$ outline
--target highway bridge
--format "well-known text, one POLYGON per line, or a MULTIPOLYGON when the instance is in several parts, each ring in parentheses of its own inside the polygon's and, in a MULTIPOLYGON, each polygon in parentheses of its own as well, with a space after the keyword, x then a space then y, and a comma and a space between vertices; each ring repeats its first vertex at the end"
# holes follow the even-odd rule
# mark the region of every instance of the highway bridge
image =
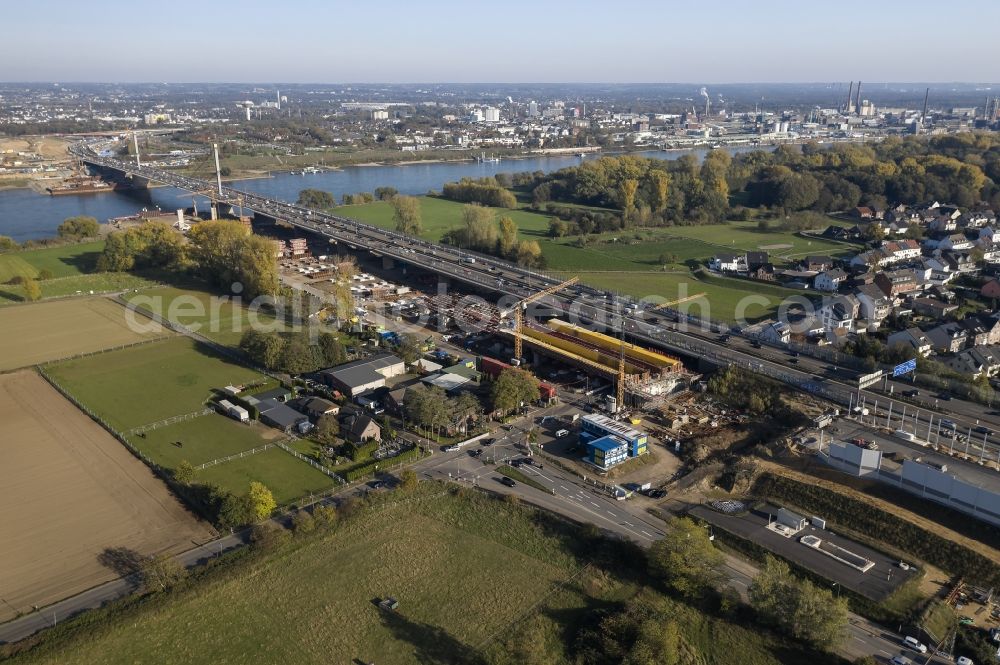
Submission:
MULTIPOLYGON (((845 407, 854 404, 862 395, 873 417, 882 412, 884 425, 890 425, 889 416, 907 411, 907 422, 928 432, 942 421, 952 420, 960 433, 987 425, 992 430, 986 437, 975 436, 971 454, 1000 462, 1000 440, 994 437, 1000 426, 1000 412, 986 410, 980 405, 954 400, 947 404, 948 414, 942 414, 929 404, 918 408, 878 393, 857 390, 857 373, 805 355, 793 359, 788 353, 768 347, 754 348, 739 337, 720 336, 727 331, 716 324, 706 326, 677 324, 661 311, 629 311, 630 300, 578 283, 534 303, 566 318, 612 334, 620 334, 623 324, 627 336, 636 343, 661 348, 678 355, 717 366, 737 365, 770 377, 845 407)), ((219 179, 214 183, 100 154, 93 148, 99 144, 93 141, 75 144, 70 150, 84 163, 140 181, 154 182, 213 197, 220 205, 239 206, 260 215, 336 241, 338 244, 417 267, 483 292, 509 306, 563 280, 492 257, 445 245, 440 245, 350 219, 226 186, 219 179)))

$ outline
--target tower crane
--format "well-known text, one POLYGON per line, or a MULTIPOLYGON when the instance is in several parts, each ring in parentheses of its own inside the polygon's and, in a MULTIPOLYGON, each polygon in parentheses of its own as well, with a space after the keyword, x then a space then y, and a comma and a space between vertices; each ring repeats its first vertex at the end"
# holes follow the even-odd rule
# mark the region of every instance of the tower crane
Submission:
POLYGON ((523 312, 527 307, 527 305, 557 292, 578 282, 579 277, 573 277, 568 280, 538 292, 525 298, 516 304, 513 309, 514 317, 514 357, 511 364, 520 365, 523 350, 522 341, 523 312))

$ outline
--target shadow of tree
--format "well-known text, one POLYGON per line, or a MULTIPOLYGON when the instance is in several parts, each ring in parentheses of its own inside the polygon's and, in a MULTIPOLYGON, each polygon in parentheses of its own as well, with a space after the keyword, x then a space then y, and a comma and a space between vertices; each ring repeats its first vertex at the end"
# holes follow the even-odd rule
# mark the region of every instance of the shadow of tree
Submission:
POLYGON ((397 612, 381 611, 381 620, 395 638, 408 643, 414 647, 415 662, 427 665, 476 665, 481 661, 475 650, 452 636, 442 628, 412 621, 397 612))
POLYGON ((143 558, 140 554, 131 548, 123 547, 110 547, 103 550, 97 557, 99 563, 122 577, 126 577, 134 575, 140 571, 143 558))

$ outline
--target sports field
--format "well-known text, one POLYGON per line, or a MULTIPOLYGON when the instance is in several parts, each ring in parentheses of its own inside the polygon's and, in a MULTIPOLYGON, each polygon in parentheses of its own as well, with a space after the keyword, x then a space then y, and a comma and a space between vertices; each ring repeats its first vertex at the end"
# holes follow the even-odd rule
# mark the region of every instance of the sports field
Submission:
POLYGON ((134 330, 128 325, 126 309, 108 299, 98 297, 64 300, 0 307, 0 370, 7 370, 50 361, 168 335, 167 331, 145 332, 134 330))
POLYGON ((175 468, 183 459, 196 466, 214 460, 258 448, 283 436, 279 431, 257 423, 250 425, 241 423, 220 414, 211 413, 146 431, 142 435, 132 434, 128 438, 131 443, 158 464, 168 468, 175 468))
POLYGON ((153 312, 173 322, 181 324, 214 341, 227 346, 237 347, 244 332, 254 325, 271 326, 275 320, 272 315, 261 311, 250 312, 242 302, 222 298, 202 288, 193 286, 188 288, 168 287, 149 288, 125 297, 139 309, 153 312))
POLYGON ((220 389, 227 385, 264 381, 264 376, 214 352, 186 337, 173 338, 131 348, 54 364, 48 368, 49 373, 73 396, 121 432, 172 417, 202 410, 213 389, 220 389))
POLYGON ((33 605, 44 606, 117 576, 96 559, 105 548, 127 547, 143 554, 187 549, 193 541, 207 541, 213 533, 207 525, 196 520, 152 473, 121 444, 59 394, 34 371, 27 370, 0 375, 0 601, 0 621, 12 618, 15 611, 31 611, 33 605))
POLYGON ((270 489, 279 505, 286 505, 295 500, 311 493, 317 493, 331 488, 335 482, 330 477, 281 449, 273 447, 263 452, 229 461, 200 470, 195 474, 195 482, 213 484, 238 494, 246 491, 251 481, 261 482, 270 489))

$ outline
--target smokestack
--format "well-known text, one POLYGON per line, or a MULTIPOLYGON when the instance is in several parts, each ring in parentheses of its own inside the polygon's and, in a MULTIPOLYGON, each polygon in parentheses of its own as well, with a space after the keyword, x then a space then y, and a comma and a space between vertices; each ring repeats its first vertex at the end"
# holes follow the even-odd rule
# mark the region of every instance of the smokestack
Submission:
POLYGON ((133 131, 133 136, 134 146, 136 157, 136 165, 141 167, 140 155, 139 150, 139 146, 137 140, 137 133, 133 131))
POLYGON ((921 127, 925 124, 928 102, 929 94, 929 86, 925 92, 925 97, 921 117, 921 127))
POLYGON ((853 79, 849 85, 849 89, 846 102, 844 109, 845 113, 850 113, 852 109, 853 79))
POLYGON ((281 103, 280 90, 276 90, 276 94, 277 110, 281 111, 280 110, 281 106, 280 105, 281 103))
POLYGON ((855 110, 856 114, 860 117, 861 113, 861 101, 862 83, 860 79, 857 88, 856 97, 855 110))

